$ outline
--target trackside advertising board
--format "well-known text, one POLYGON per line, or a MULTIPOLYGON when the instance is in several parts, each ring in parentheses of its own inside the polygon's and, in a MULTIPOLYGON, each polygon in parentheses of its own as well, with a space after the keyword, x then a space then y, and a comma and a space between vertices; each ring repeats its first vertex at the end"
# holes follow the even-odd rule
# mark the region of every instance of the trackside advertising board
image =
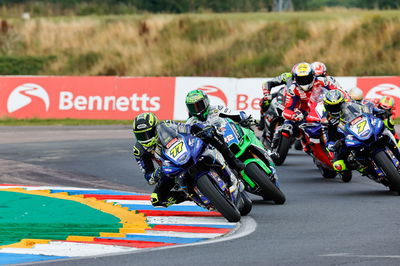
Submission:
POLYGON ((175 78, 138 78, 98 77, 0 77, 0 116, 20 118, 66 118, 89 119, 131 119, 142 112, 154 112, 162 119, 170 119, 173 115, 175 84, 175 78))
MULTIPOLYGON (((161 119, 185 120, 188 116, 185 104, 185 97, 188 92, 195 89, 204 90, 209 96, 212 105, 224 105, 235 111, 244 111, 255 118, 259 119, 259 102, 262 95, 261 85, 270 78, 245 78, 241 79, 231 78, 197 77, 90 77, 46 76, 1 76, 0 81, 0 117, 29 118, 66 118, 89 119, 132 119, 141 112, 153 112, 161 119)), ((367 98, 378 98, 389 95, 396 99, 396 105, 400 106, 400 75, 391 77, 337 77, 338 81, 346 91, 354 87, 360 87, 367 98)), ((397 108, 396 116, 400 116, 400 108, 397 108)))

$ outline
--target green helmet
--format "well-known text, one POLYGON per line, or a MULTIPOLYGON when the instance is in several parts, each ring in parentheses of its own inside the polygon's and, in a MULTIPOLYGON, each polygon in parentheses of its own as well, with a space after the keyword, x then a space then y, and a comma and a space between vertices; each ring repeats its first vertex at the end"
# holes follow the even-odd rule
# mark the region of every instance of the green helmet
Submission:
POLYGON ((200 90, 195 90, 191 91, 187 94, 185 102, 190 116, 192 116, 196 117, 201 120, 205 121, 207 118, 209 111, 210 107, 209 100, 207 95, 204 91, 200 90))
POLYGON ((157 132, 157 126, 159 122, 158 118, 153 113, 149 112, 150 113, 143 113, 139 115, 134 119, 133 124, 133 131, 137 140, 143 147, 148 149, 153 147, 156 144, 158 135, 157 132))

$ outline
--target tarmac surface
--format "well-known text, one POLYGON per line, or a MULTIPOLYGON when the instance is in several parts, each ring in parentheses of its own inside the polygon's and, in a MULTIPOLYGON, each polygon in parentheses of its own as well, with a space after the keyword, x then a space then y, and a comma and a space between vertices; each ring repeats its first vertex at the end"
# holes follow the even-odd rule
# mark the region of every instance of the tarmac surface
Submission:
MULTIPOLYGON (((183 247, 123 255, 43 263, 38 265, 202 265, 206 264, 223 265, 400 265, 400 227, 399 196, 381 185, 357 174, 353 174, 353 180, 349 183, 344 183, 337 179, 323 179, 313 164, 311 158, 300 151, 291 150, 285 164, 277 168, 280 179, 281 188, 287 198, 285 205, 279 206, 261 200, 256 196, 252 196, 254 205, 250 216, 257 222, 257 228, 252 234, 233 240, 205 245, 183 247)), ((138 192, 151 192, 152 187, 147 185, 131 153, 133 141, 129 127, 108 127, 14 127, 0 128, 0 182, 39 185, 61 185, 82 187, 109 188, 138 192)))

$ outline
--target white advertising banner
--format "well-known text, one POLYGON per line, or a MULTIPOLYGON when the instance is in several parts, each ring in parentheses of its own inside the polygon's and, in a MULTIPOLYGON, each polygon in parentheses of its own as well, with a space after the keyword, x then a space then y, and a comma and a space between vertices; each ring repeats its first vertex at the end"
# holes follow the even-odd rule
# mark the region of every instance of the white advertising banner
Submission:
POLYGON ((236 104, 234 100, 236 95, 235 89, 235 85, 238 79, 234 78, 218 78, 196 77, 176 77, 175 93, 174 120, 185 120, 188 118, 188 114, 185 102, 186 95, 191 91, 196 89, 200 89, 206 92, 209 97, 211 105, 222 105, 234 109, 236 104))
MULTIPOLYGON (((272 78, 241 78, 243 79, 231 78, 203 77, 177 77, 176 82, 174 114, 174 120, 186 120, 188 116, 185 104, 185 98, 188 92, 192 90, 199 89, 203 90, 208 94, 211 105, 224 105, 235 111, 243 111, 252 116, 256 119, 260 119, 260 111, 259 102, 263 95, 262 90, 262 84, 272 78)), ((336 78, 339 83, 346 91, 356 86, 357 86, 357 77, 338 77, 336 78)))
POLYGON ((260 108, 259 104, 261 99, 263 95, 262 88, 262 84, 271 78, 244 78, 242 79, 238 79, 236 85, 235 110, 242 111, 246 112, 246 114, 251 115, 256 119, 260 119, 260 108))
POLYGON ((335 77, 335 78, 345 91, 349 91, 352 87, 353 88, 357 86, 357 77, 335 77))

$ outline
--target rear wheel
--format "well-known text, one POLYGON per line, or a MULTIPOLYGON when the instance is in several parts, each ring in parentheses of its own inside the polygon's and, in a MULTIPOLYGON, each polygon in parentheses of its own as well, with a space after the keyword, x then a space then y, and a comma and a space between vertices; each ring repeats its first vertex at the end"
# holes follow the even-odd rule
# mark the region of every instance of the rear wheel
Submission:
POLYGON ((273 157, 274 163, 279 166, 283 164, 286 158, 291 145, 290 142, 290 138, 286 137, 281 134, 279 137, 279 140, 278 145, 276 148, 276 156, 273 157))
POLYGON ((337 176, 337 172, 333 170, 327 169, 321 166, 317 165, 317 166, 321 173, 324 178, 328 179, 332 179, 336 177, 337 176))
POLYGON ((303 149, 302 144, 300 140, 296 140, 294 144, 295 151, 296 150, 302 150, 303 149))
POLYGON ((215 208, 217 210, 230 222, 236 222, 240 221, 241 216, 239 211, 236 207, 231 200, 227 199, 225 195, 215 183, 211 181, 207 175, 203 175, 197 180, 197 185, 202 194, 208 198, 211 201, 215 208))
POLYGON ((247 165, 245 171, 248 176, 260 187, 261 191, 261 196, 266 200, 272 200, 277 204, 284 204, 286 199, 285 196, 279 188, 275 186, 268 176, 265 172, 265 171, 260 168, 258 164, 257 164, 253 162, 247 165))
POLYGON ((322 176, 327 179, 331 179, 336 177, 337 174, 336 171, 327 169, 322 167, 321 168, 322 176))
POLYGON ((350 171, 343 171, 345 172, 341 172, 340 175, 343 182, 347 183, 351 181, 352 177, 352 172, 350 171))
POLYGON ((385 174, 389 182, 389 188, 390 188, 400 193, 400 175, 397 168, 394 166, 392 161, 386 153, 385 151, 382 151, 377 153, 374 157, 374 161, 385 174))

